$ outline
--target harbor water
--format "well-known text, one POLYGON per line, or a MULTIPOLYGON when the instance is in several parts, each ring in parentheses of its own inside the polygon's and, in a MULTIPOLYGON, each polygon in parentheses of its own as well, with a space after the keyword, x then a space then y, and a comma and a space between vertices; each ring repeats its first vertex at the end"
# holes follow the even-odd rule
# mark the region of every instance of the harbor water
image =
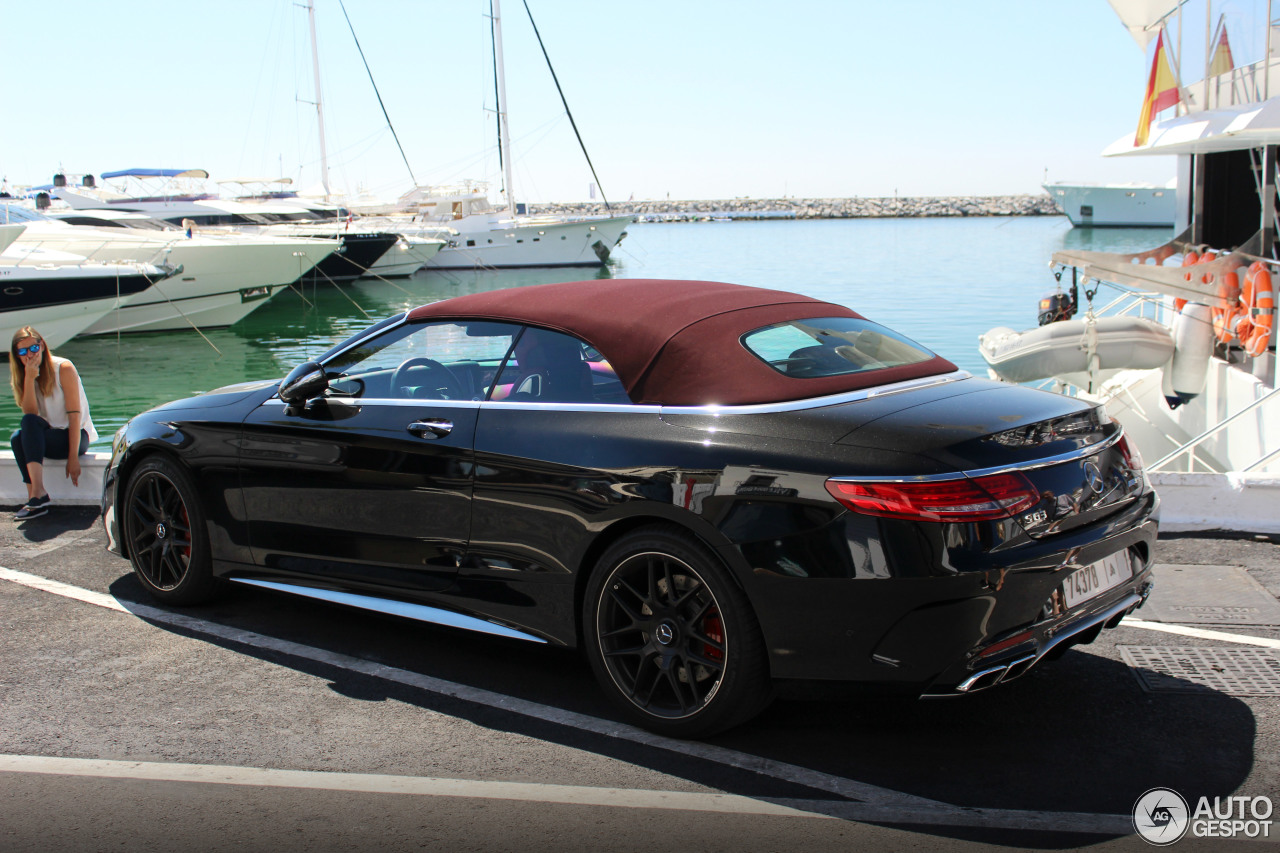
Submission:
MULTIPOLYGON (((474 292, 596 277, 714 280, 788 290, 845 305, 916 340, 968 370, 983 375, 987 369, 977 351, 977 336, 995 326, 1034 327, 1038 298, 1057 286, 1048 264, 1052 252, 1065 247, 1105 251, 1134 251, 1154 247, 1172 238, 1172 229, 1072 229, 1064 216, 909 219, 808 220, 634 224, 604 270, 553 269, 488 272, 431 271, 396 280, 364 280, 348 285, 310 284, 280 293, 232 328, 80 338, 56 350, 76 364, 88 392, 93 418, 101 437, 92 449, 107 450, 114 431, 133 415, 160 403, 238 382, 283 377, 291 368, 378 319, 417 305, 474 292)), ((20 414, 12 402, 0 410, 0 429, 16 430, 20 414)))

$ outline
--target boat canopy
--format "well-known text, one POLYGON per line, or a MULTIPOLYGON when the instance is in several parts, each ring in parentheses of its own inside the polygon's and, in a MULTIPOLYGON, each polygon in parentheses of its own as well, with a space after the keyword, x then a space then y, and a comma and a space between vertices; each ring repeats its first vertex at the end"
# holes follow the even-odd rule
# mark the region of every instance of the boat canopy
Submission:
POLYGON ((172 177, 205 179, 209 177, 207 171, 200 169, 159 169, 135 168, 112 172, 104 172, 99 176, 105 179, 111 179, 123 177, 172 177))
POLYGON ((1135 148, 1133 132, 1120 137, 1103 151, 1103 157, 1160 154, 1198 154, 1236 150, 1280 144, 1280 96, 1265 101, 1212 110, 1206 110, 1169 118, 1152 125, 1147 144, 1135 148))
POLYGON ((1160 22, 1176 11, 1181 4, 1178 0, 1108 0, 1109 4, 1140 48, 1145 51, 1147 45, 1157 36, 1160 22))
POLYGON ((217 181, 218 185, 229 184, 249 185, 254 184, 279 184, 288 185, 292 184, 292 178, 286 177, 275 178, 255 177, 241 177, 221 180, 217 181))

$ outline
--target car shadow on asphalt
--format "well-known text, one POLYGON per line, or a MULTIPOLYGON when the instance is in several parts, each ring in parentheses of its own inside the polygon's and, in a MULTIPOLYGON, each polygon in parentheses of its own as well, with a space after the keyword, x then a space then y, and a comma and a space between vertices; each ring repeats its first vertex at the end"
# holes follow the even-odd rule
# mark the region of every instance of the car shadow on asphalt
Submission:
MULTIPOLYGON (((45 515, 22 521, 15 520, 15 531, 23 538, 34 543, 42 543, 55 539, 59 536, 70 532, 87 530, 98 524, 99 514, 97 508, 77 506, 60 506, 55 503, 45 515)), ((21 506, 0 508, 0 512, 16 513, 21 506)))
MULTIPOLYGON (((936 700, 866 697, 776 702, 756 720, 706 741, 715 746, 931 800, 972 808, 1127 815, 1144 791, 1164 786, 1194 797, 1235 794, 1253 768, 1257 723, 1250 705, 1229 695, 1146 694, 1125 664, 1082 647, 1038 667, 1016 682, 970 696, 936 700)), ((159 609, 237 629, 599 719, 619 720, 596 685, 585 659, 573 651, 444 628, 263 590, 234 587, 209 606, 159 609)), ((397 701, 494 729, 602 755, 742 796, 836 801, 832 792, 671 749, 591 731, 345 669, 340 666, 222 638, 140 616, 158 627, 324 679, 334 692, 361 702, 397 701)), ((1102 836, 996 829, 914 825, 905 820, 899 824, 934 836, 1058 850, 1101 840, 1102 836)), ((110 585, 119 600, 156 607, 130 573, 110 585)), ((1097 644, 1099 651, 1115 650, 1106 633, 1097 644)))

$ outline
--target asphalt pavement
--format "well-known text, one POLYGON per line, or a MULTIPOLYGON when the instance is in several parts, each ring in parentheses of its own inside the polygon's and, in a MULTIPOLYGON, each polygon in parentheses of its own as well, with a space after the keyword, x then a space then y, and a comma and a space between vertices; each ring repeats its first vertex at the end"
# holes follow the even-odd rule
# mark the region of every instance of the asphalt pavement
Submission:
MULTIPOLYGON (((1280 624, 1267 624, 1267 605, 1280 597, 1280 544, 1266 537, 1165 536, 1156 545, 1157 576, 1170 590, 1216 571, 1256 599, 1225 604, 1203 598, 1163 602, 1186 620, 1153 622, 1149 612, 1005 686, 960 699, 917 701, 857 698, 777 702, 757 720, 702 743, 661 739, 618 722, 577 653, 414 623, 248 588, 234 590, 212 605, 178 610, 159 607, 141 591, 126 562, 106 552, 100 521, 93 510, 61 507, 41 519, 0 525, 0 850, 382 850, 899 850, 1099 847, 1147 850, 1132 828, 1133 803, 1150 788, 1171 788, 1193 803, 1203 796, 1280 797, 1280 706, 1265 690, 1268 655, 1280 663, 1280 624), (1210 681, 1245 659, 1261 674, 1217 689, 1197 682, 1195 673, 1161 677, 1134 655, 1205 664, 1210 681)), ((1174 849, 1259 849, 1259 843, 1187 837, 1174 849)))

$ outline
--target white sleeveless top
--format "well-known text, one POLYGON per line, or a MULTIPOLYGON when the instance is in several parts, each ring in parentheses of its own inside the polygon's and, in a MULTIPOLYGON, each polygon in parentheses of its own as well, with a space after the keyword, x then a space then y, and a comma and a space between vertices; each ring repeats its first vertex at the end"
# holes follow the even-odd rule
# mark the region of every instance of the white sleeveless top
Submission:
MULTIPOLYGON (((55 380, 51 394, 47 397, 37 393, 36 397, 39 414, 54 428, 68 429, 70 424, 67 405, 61 382, 61 366, 70 362, 66 359, 54 356, 50 359, 53 364, 55 380)), ((79 407, 81 428, 87 432, 90 444, 98 439, 98 434, 91 419, 87 397, 81 381, 79 391, 79 407)), ((87 448, 81 447, 81 452, 87 448)))

